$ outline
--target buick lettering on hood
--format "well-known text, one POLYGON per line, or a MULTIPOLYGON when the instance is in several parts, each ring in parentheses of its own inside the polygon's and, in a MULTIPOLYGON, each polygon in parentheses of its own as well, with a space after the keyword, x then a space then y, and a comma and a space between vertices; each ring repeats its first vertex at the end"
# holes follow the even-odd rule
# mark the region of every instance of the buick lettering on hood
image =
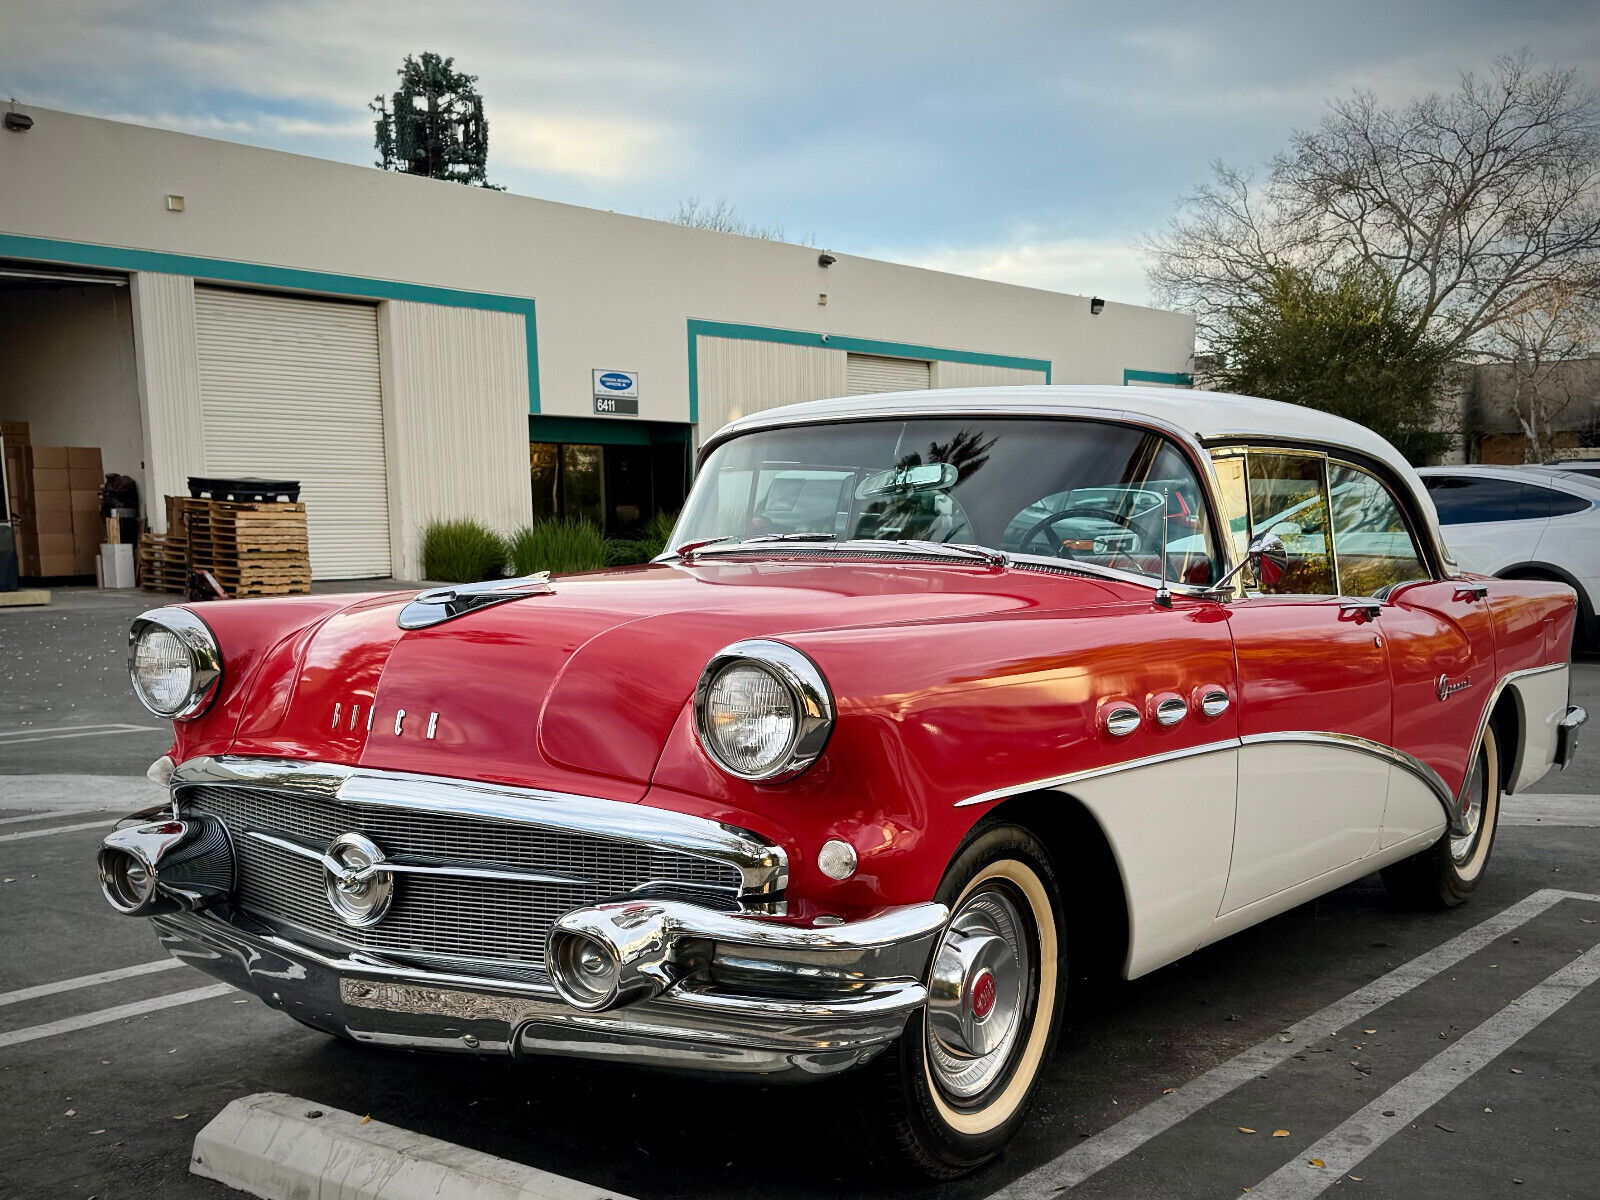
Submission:
POLYGON ((128 664, 140 701, 173 723, 174 745, 153 771, 170 785, 170 803, 128 819, 104 840, 98 873, 112 907, 149 920, 168 951, 312 1027, 356 1042, 527 1059, 559 1054, 771 1082, 855 1074, 856 1126, 917 1172, 948 1178, 984 1164, 1018 1130, 1079 982, 1096 971, 1134 977, 1375 870, 1403 905, 1459 905, 1487 872, 1502 799, 1570 760, 1585 713, 1568 702, 1575 594, 1558 583, 1488 579, 1457 570, 1419 477, 1392 447, 1367 429, 1321 413, 1248 397, 1140 388, 1005 387, 821 400, 751 414, 711 435, 668 550, 651 565, 553 579, 537 576, 395 594, 319 596, 158 608, 133 622, 128 664))

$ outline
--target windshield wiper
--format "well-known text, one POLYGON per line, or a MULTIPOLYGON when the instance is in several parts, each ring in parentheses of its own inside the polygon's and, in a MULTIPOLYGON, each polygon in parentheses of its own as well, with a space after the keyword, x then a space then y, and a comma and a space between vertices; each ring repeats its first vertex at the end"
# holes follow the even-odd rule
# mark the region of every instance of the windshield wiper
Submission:
POLYGON ((1009 565, 1009 558, 1004 552, 979 544, 940 542, 918 539, 886 539, 884 544, 909 547, 929 553, 951 553, 955 556, 980 561, 991 567, 1004 567, 1009 565))
POLYGON ((810 533, 795 532, 742 537, 727 535, 688 543, 674 552, 679 559, 685 559, 709 550, 716 552, 736 552, 743 547, 754 544, 766 544, 796 542, 836 542, 836 535, 824 532, 810 533))

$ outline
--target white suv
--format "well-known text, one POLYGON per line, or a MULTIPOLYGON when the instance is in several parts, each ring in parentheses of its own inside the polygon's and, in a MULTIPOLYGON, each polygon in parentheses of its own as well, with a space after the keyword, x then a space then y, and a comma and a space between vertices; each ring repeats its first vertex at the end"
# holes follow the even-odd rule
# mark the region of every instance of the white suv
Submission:
POLYGON ((1508 578, 1543 578, 1566 583, 1577 591, 1579 608, 1576 644, 1600 649, 1600 481, 1551 466, 1465 466, 1420 468, 1419 472, 1437 509, 1447 546, 1465 570, 1508 578))

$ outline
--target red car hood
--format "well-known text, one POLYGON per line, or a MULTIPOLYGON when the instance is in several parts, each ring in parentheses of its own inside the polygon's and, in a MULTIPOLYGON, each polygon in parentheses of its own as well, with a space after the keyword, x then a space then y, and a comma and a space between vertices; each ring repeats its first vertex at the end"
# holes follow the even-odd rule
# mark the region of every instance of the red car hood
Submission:
POLYGON ((1093 606, 1125 597, 1128 590, 1116 584, 949 563, 769 561, 708 561, 690 566, 662 566, 558 579, 554 593, 507 602, 421 630, 401 632, 394 619, 407 596, 370 597, 332 614, 314 628, 287 638, 264 658, 238 724, 233 753, 298 757, 637 800, 643 794, 668 735, 683 712, 705 662, 719 649, 739 639, 808 631, 960 620, 1039 607, 1045 581, 1051 605, 1093 606))

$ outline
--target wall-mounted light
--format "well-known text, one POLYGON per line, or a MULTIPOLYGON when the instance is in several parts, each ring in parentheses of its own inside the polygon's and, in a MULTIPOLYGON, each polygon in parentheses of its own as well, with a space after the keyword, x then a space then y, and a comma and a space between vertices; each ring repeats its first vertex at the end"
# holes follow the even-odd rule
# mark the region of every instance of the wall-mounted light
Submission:
POLYGON ((828 252, 824 251, 818 255, 818 266, 825 269, 837 262, 837 257, 828 252))
POLYGON ((18 112, 13 109, 4 114, 3 123, 5 129, 18 132, 22 132, 31 129, 34 123, 33 118, 27 114, 18 112))
POLYGON ((1096 297, 1092 297, 1090 303, 1090 311, 1092 316, 1099 316, 1105 307, 1105 302, 1102 298, 1096 297))

